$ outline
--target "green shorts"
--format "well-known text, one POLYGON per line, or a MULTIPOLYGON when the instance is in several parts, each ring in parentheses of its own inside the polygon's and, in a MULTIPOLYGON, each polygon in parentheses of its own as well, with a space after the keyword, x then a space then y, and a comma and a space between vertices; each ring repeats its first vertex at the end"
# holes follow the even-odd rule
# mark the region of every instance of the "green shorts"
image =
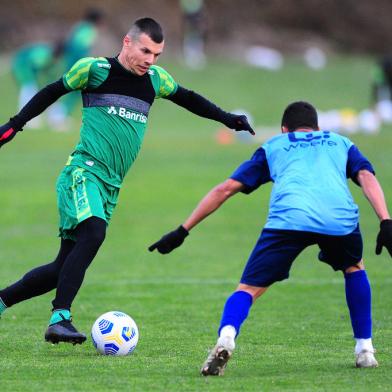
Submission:
POLYGON ((94 216, 104 219, 108 224, 118 200, 119 188, 114 187, 107 184, 91 173, 82 168, 75 166, 66 166, 61 173, 56 184, 58 208, 60 217, 59 232, 59 236, 64 239, 75 239, 73 233, 77 225, 88 218, 94 216))

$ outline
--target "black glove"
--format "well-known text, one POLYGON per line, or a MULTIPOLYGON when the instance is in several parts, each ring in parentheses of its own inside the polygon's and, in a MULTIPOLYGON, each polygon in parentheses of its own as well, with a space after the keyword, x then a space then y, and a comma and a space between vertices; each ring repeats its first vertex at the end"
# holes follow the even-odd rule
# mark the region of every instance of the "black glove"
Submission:
POLYGON ((226 113, 222 121, 222 123, 226 126, 231 129, 233 129, 236 131, 248 131, 250 134, 255 135, 254 131, 250 125, 246 116, 244 115, 237 115, 229 113, 226 113))
POLYGON ((190 234, 181 224, 176 230, 172 231, 165 235, 158 241, 151 245, 148 249, 151 252, 157 249, 159 253, 164 254, 170 253, 173 250, 178 247, 183 243, 185 238, 190 234))
POLYGON ((0 149, 1 147, 1 146, 10 141, 11 141, 16 134, 16 132, 20 130, 21 129, 15 129, 13 124, 11 121, 2 126, 0 126, 0 149))
POLYGON ((380 231, 377 237, 375 254, 377 255, 381 254, 383 246, 386 248, 391 256, 392 258, 392 219, 386 219, 380 222, 380 231))

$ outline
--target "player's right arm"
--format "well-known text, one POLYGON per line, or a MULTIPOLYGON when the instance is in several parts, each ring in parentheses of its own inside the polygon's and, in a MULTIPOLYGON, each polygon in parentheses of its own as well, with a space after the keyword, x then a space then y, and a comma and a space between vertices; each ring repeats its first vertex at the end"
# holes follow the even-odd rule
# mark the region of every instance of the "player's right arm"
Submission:
POLYGON ((266 150, 261 146, 253 155, 251 159, 241 164, 231 176, 231 177, 211 190, 200 202, 196 208, 186 220, 186 221, 175 230, 165 235, 158 241, 149 247, 150 252, 157 249, 159 253, 164 254, 170 253, 171 251, 180 246, 188 235, 190 230, 215 211, 229 198, 239 192, 248 194, 254 191, 261 185, 272 180, 266 156, 266 150))
POLYGON ((165 235, 158 241, 149 247, 150 252, 156 249, 162 254, 167 254, 182 244, 184 240, 188 235, 190 230, 215 211, 230 197, 244 189, 244 184, 232 179, 227 179, 227 180, 213 188, 200 202, 195 209, 187 219, 184 224, 180 225, 176 230, 172 231, 165 235))
POLYGON ((21 110, 18 114, 11 118, 9 122, 0 127, 0 147, 13 139, 17 132, 22 131, 24 125, 33 118, 40 114, 49 106, 62 96, 68 92, 63 83, 62 79, 48 85, 38 92, 21 110))
POLYGON ((107 69, 103 67, 101 73, 95 71, 93 77, 90 76, 92 70, 99 62, 106 65, 107 60, 103 58, 95 58, 89 57, 78 60, 62 78, 55 82, 46 86, 35 95, 21 110, 18 114, 11 118, 8 123, 0 127, 0 147, 11 140, 15 136, 17 132, 22 130, 24 125, 33 118, 37 116, 62 96, 73 90, 83 90, 92 83, 100 83, 102 78, 106 78, 107 69))
POLYGON ((208 216, 215 211, 228 199, 235 194, 239 192, 244 190, 244 184, 236 180, 230 178, 213 188, 200 202, 196 208, 188 218, 182 226, 189 232, 193 228, 208 216))

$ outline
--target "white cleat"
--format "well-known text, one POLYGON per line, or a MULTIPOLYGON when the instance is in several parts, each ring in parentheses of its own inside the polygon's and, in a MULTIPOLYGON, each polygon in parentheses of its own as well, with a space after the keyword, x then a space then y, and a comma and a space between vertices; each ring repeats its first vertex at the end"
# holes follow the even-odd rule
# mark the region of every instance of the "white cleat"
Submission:
POLYGON ((375 351, 373 350, 363 350, 357 354, 356 355, 356 367, 359 368, 371 368, 378 367, 378 363, 374 355, 375 351))
POLYGON ((216 345, 210 352, 206 360, 201 369, 201 374, 204 376, 223 376, 227 363, 231 357, 235 347, 235 343, 232 337, 224 336, 226 337, 220 337, 216 345))

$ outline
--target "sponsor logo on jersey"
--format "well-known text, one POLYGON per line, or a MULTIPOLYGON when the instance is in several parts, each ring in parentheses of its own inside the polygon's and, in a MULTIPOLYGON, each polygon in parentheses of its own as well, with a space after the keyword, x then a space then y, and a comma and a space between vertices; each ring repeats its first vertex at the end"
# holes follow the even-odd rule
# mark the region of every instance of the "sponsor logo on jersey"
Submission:
POLYGON ((284 150, 288 152, 293 149, 301 148, 305 148, 328 145, 329 146, 335 146, 338 144, 334 141, 330 140, 329 141, 330 135, 328 131, 323 131, 322 133, 314 135, 311 133, 306 134, 305 137, 298 137, 293 133, 288 133, 288 138, 291 143, 287 147, 283 147, 284 150))
POLYGON ((111 69, 109 68, 111 68, 111 64, 105 63, 97 63, 97 66, 101 68, 111 69))
POLYGON ((107 113, 109 114, 116 115, 120 116, 120 117, 128 119, 145 124, 147 123, 147 116, 141 113, 137 113, 132 111, 130 111, 125 108, 121 107, 117 108, 114 106, 110 106, 107 113))

